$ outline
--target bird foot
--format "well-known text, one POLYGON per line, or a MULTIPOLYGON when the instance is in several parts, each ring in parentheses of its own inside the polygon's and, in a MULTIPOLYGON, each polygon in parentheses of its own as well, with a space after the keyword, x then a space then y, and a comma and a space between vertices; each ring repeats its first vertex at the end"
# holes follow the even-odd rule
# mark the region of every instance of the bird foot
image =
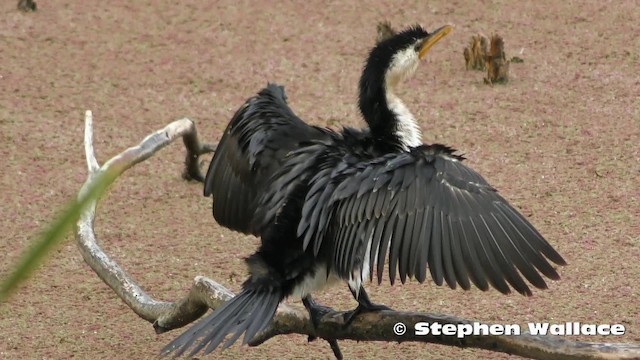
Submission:
POLYGON ((334 309, 330 307, 321 305, 314 303, 314 305, 308 309, 312 323, 313 323, 315 330, 319 327, 321 319, 327 314, 330 313, 335 313, 334 309))
MULTIPOLYGON (((308 311, 313 325, 315 330, 317 330, 320 324, 322 317, 329 313, 335 313, 335 310, 329 307, 321 305, 317 303, 309 296, 303 298, 303 303, 305 307, 308 311)), ((343 356, 340 348, 336 339, 325 339, 329 344, 337 360, 342 360, 343 356)), ((308 338, 308 342, 311 342, 317 339, 317 336, 309 335, 308 338)))
POLYGON ((371 312, 387 310, 393 310, 385 305, 371 303, 366 305, 360 304, 353 310, 347 312, 343 315, 344 323, 343 328, 349 327, 354 320, 355 320, 357 316, 364 313, 371 312))

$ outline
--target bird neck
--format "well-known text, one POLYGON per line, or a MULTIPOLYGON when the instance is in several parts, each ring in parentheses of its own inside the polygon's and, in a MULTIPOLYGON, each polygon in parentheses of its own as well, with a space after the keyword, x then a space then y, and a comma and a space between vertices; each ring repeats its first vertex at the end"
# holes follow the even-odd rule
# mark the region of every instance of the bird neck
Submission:
POLYGON ((395 92, 396 86, 403 80, 393 76, 368 76, 366 70, 361 79, 359 106, 364 118, 367 123, 376 142, 379 147, 388 151, 395 150, 405 150, 422 144, 420 130, 412 114, 395 92))
POLYGON ((409 147, 415 147, 422 144, 421 137, 421 132, 413 115, 405 105, 403 101, 392 91, 388 88, 385 93, 386 95, 386 101, 391 111, 394 115, 395 121, 395 134, 399 141, 403 145, 404 150, 408 150, 409 147))

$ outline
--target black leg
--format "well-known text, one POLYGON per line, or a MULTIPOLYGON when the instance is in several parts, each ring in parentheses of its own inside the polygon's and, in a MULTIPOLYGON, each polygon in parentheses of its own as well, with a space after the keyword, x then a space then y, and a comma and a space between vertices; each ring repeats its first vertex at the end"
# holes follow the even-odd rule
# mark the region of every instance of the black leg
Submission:
MULTIPOLYGON (((335 312, 332 308, 318 304, 313 299, 309 294, 302 299, 302 301, 305 307, 308 311, 310 315, 310 317, 315 329, 319 328, 320 321, 323 316, 328 313, 335 312)), ((330 345, 336 359, 340 360, 344 359, 336 339, 327 340, 330 345)), ((309 342, 316 340, 317 336, 309 336, 308 339, 309 342)))
POLYGON ((351 291, 354 297, 358 302, 358 306, 353 310, 345 313, 344 318, 344 326, 345 328, 351 325, 351 324, 359 314, 369 312, 379 311, 386 310, 391 310, 390 308, 384 305, 376 304, 372 303, 369 298, 363 286, 361 286, 358 295, 352 288, 351 291))
POLYGON ((324 315, 328 313, 335 312, 335 310, 329 307, 318 304, 309 294, 302 299, 302 301, 305 307, 308 311, 311 319, 315 328, 318 328, 321 319, 324 315))

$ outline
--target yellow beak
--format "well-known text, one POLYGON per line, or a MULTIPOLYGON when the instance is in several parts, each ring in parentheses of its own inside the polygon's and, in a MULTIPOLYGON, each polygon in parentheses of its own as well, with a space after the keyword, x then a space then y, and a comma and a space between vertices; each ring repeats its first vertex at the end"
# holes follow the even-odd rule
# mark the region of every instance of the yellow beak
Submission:
POLYGON ((446 25, 436 30, 427 37, 424 41, 419 51, 419 59, 422 59, 430 48, 437 42, 450 32, 453 28, 453 25, 446 25))

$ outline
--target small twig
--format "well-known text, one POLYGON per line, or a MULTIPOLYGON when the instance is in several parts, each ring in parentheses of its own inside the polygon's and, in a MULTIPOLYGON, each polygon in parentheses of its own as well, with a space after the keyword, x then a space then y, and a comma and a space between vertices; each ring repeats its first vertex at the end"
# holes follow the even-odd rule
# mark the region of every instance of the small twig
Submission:
POLYGON ((193 180, 201 182, 204 182, 204 177, 201 172, 200 165, 198 161, 200 156, 207 153, 213 153, 216 149, 216 145, 212 144, 201 144, 199 140, 195 126, 194 125, 193 130, 183 135, 183 142, 187 150, 185 161, 185 168, 182 175, 183 179, 190 181, 193 180))

